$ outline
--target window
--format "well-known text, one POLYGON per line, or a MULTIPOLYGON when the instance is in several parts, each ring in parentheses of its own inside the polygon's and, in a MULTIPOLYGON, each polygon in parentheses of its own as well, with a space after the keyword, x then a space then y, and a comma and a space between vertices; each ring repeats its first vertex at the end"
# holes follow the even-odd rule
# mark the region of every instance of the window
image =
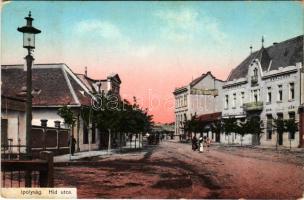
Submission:
POLYGON ((254 102, 258 102, 258 91, 256 90, 254 90, 254 102))
POLYGON ((1 119, 1 145, 9 145, 7 144, 8 142, 8 119, 1 119))
POLYGON ((272 96, 271 87, 268 87, 267 96, 267 103, 271 103, 272 99, 272 96))
POLYGON ((236 93, 234 93, 233 96, 233 108, 237 107, 236 106, 236 93))
POLYGON ((277 113, 277 118, 279 119, 283 119, 283 113, 277 113))
POLYGON ((227 95, 225 95, 225 109, 228 109, 229 103, 229 96, 227 95))
MULTIPOLYGON (((289 112, 289 119, 291 119, 295 120, 295 112, 289 112)), ((295 139, 295 132, 289 132, 289 139, 295 139)))
POLYGON ((254 77, 257 77, 258 75, 258 69, 256 67, 254 70, 254 77))
POLYGON ((289 112, 289 119, 295 119, 295 112, 289 112))
POLYGON ((278 101, 282 101, 283 99, 283 94, 282 85, 278 85, 278 101))
POLYGON ((239 106, 243 106, 245 97, 245 93, 243 92, 241 92, 241 100, 240 104, 242 104, 239 106))
POLYGON ((273 129, 272 130, 273 126, 272 128, 273 120, 271 113, 270 115, 267 115, 267 123, 266 130, 267 128, 267 133, 266 137, 268 137, 265 139, 270 140, 272 139, 272 135, 273 129))
POLYGON ((96 127, 94 122, 92 125, 92 142, 93 144, 96 143, 96 127))
POLYGON ((88 138, 89 140, 88 135, 88 130, 87 126, 83 123, 83 144, 88 144, 88 138))
POLYGON ((184 101, 186 107, 187 105, 187 95, 184 95, 184 101))
POLYGON ((290 83, 289 86, 289 100, 294 100, 295 96, 294 89, 294 83, 290 83))

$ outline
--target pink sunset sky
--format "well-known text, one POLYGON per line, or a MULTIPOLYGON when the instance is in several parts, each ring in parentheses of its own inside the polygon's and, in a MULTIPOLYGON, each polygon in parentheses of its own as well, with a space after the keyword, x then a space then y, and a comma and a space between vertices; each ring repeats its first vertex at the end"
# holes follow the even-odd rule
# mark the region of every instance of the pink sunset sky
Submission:
POLYGON ((254 51, 260 49, 262 34, 265 39, 265 46, 269 46, 274 42, 279 42, 298 35, 303 34, 302 7, 299 2, 56 2, 15 1, 5 4, 2 10, 1 36, 2 50, 2 64, 17 64, 24 63, 23 57, 26 53, 22 46, 22 35, 15 30, 26 23, 24 19, 30 9, 34 19, 33 25, 43 31, 36 38, 35 63, 65 63, 76 73, 83 73, 86 65, 88 69, 88 76, 97 79, 101 79, 114 72, 119 74, 122 81, 121 88, 121 96, 130 100, 135 95, 143 108, 148 108, 150 113, 154 115, 154 122, 174 122, 174 97, 172 93, 175 88, 188 84, 191 80, 210 70, 218 79, 225 80, 232 69, 248 56, 250 51, 249 46, 252 45, 254 51))

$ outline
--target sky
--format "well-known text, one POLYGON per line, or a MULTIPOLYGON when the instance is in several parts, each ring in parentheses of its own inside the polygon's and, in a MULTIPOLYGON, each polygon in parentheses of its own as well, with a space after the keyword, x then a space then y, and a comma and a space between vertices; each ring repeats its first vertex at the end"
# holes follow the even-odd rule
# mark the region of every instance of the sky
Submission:
POLYGON ((278 1, 274 2, 258 2, 254 1, 236 2, 160 2, 156 1, 150 2, 116 2, 81 1, 71 2, 43 1, 15 1, 2 4, 1 15, 1 64, 23 64, 26 50, 22 48, 22 34, 17 31, 17 27, 25 25, 25 18, 30 10, 34 19, 33 25, 43 33, 36 35, 35 63, 66 63, 75 73, 83 73, 86 65, 88 69, 88 76, 98 79, 104 78, 111 73, 118 73, 122 81, 121 88, 121 96, 130 100, 134 95, 143 108, 148 108, 150 113, 154 115, 154 122, 174 122, 174 97, 172 93, 175 88, 188 84, 191 80, 210 70, 218 78, 224 80, 228 77, 230 71, 249 55, 251 44, 254 51, 261 49, 261 37, 265 39, 264 46, 268 46, 275 42, 279 42, 303 34, 303 4, 299 2, 278 1))

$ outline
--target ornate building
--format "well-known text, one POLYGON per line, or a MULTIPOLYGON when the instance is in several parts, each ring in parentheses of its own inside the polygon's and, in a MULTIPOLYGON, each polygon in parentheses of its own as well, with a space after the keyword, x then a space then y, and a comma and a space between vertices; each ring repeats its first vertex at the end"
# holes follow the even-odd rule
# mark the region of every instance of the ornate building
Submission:
MULTIPOLYGON (((303 100, 303 70, 301 70, 303 66, 303 35, 278 43, 276 43, 264 49, 262 38, 262 47, 257 51, 252 53, 234 69, 231 72, 227 80, 223 86, 223 105, 222 118, 236 118, 241 122, 253 117, 258 117, 263 121, 263 125, 264 130, 261 138, 259 139, 250 135, 246 135, 243 142, 249 144, 256 143, 258 139, 262 145, 279 145, 296 147, 303 143, 303 136, 300 137, 299 131, 294 134, 285 133, 279 134, 273 124, 274 119, 280 118, 285 119, 295 118, 296 121, 299 122, 299 114, 298 110, 303 100)), ((239 143, 241 138, 237 134, 232 134, 229 138, 223 136, 221 141, 228 142, 239 143)))
POLYGON ((188 138, 191 136, 186 134, 184 130, 184 125, 185 121, 191 119, 192 116, 196 115, 203 119, 206 114, 218 113, 222 111, 221 97, 223 81, 218 79, 214 77, 210 71, 204 74, 190 82, 188 85, 176 89, 173 93, 175 97, 175 135, 177 135, 184 139, 188 138))

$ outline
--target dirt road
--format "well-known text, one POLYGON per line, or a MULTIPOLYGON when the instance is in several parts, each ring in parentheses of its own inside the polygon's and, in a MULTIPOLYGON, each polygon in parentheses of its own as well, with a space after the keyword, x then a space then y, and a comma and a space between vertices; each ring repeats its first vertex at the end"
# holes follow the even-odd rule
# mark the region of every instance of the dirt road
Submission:
POLYGON ((277 153, 272 151, 264 151, 247 148, 230 148, 218 146, 211 147, 210 151, 202 153, 193 152, 189 144, 184 144, 173 142, 164 142, 157 146, 151 146, 142 152, 134 152, 116 155, 106 158, 95 158, 89 161, 84 161, 73 164, 69 166, 60 167, 56 167, 55 172, 55 187, 78 187, 78 198, 257 198, 261 199, 270 198, 274 199, 283 198, 298 198, 303 196, 304 186, 304 172, 303 157, 292 154, 277 153))

